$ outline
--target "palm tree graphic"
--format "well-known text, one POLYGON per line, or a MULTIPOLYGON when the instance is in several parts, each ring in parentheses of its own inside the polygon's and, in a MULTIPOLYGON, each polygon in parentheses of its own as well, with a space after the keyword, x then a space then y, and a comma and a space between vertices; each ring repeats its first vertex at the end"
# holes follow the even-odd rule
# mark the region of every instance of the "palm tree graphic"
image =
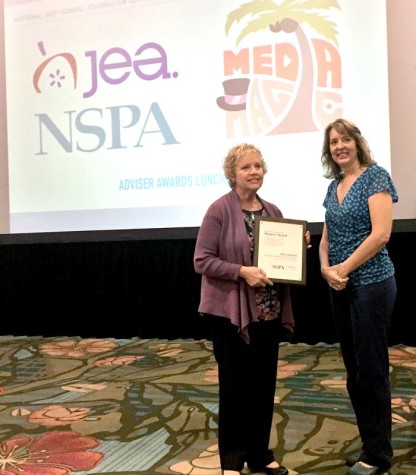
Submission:
POLYGON ((251 0, 228 14, 225 28, 227 36, 234 25, 241 26, 236 41, 237 46, 247 36, 252 33, 267 29, 274 33, 284 32, 296 34, 302 60, 301 76, 297 95, 289 112, 282 121, 270 134, 288 132, 313 131, 318 130, 312 115, 313 85, 313 59, 311 49, 306 35, 301 25, 306 24, 313 28, 317 33, 337 45, 337 29, 335 24, 323 14, 332 8, 340 9, 339 0, 283 0, 279 3, 271 0, 251 0))

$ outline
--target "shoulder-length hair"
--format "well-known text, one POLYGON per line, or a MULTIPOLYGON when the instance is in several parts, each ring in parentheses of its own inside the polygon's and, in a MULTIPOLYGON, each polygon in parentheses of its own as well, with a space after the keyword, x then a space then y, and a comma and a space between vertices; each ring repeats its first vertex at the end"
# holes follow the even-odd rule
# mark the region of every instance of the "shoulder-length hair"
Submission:
POLYGON ((325 130, 321 156, 321 160, 324 170, 324 177, 340 179, 344 174, 338 164, 333 159, 330 150, 330 132, 334 129, 339 133, 353 139, 356 144, 358 160, 361 165, 366 166, 374 165, 377 163, 373 158, 372 153, 366 140, 362 135, 360 129, 352 122, 345 119, 339 118, 328 125, 325 130))

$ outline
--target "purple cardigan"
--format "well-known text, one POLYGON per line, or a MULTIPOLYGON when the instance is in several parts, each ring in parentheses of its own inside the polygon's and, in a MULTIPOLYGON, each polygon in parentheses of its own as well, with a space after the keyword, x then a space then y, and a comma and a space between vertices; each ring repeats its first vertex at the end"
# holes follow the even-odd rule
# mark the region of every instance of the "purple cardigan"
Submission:
MULTIPOLYGON (((218 199, 210 205, 201 224, 197 238, 194 256, 194 267, 196 272, 202 275, 199 312, 229 318, 234 325, 238 326, 240 332, 244 335, 252 316, 257 314, 254 289, 247 284, 245 280, 239 277, 240 266, 253 266, 246 230, 239 199, 237 193, 233 190, 218 199)), ((282 323, 286 331, 286 338, 289 342, 293 335, 294 322, 293 318, 289 285, 280 283, 281 311, 282 323)), ((259 200, 269 216, 278 217, 283 217, 281 211, 275 205, 259 198, 259 200)))

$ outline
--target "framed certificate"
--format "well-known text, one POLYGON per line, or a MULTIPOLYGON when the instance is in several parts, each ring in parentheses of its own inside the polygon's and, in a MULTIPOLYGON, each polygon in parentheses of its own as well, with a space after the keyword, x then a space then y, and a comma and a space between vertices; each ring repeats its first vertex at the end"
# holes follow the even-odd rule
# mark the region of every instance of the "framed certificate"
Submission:
POLYGON ((254 250, 254 265, 263 269, 270 280, 277 282, 306 285, 306 244, 305 237, 307 221, 278 218, 267 216, 256 216, 255 221, 254 250))

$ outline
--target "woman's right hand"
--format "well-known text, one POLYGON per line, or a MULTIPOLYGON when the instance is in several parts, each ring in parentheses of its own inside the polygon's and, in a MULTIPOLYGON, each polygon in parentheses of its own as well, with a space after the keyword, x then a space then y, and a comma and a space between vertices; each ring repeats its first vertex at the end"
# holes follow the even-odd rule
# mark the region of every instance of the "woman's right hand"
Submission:
POLYGON ((272 286, 273 282, 267 278, 266 274, 261 268, 253 266, 242 266, 240 269, 239 275, 246 280, 247 284, 253 287, 266 287, 266 285, 272 286))

